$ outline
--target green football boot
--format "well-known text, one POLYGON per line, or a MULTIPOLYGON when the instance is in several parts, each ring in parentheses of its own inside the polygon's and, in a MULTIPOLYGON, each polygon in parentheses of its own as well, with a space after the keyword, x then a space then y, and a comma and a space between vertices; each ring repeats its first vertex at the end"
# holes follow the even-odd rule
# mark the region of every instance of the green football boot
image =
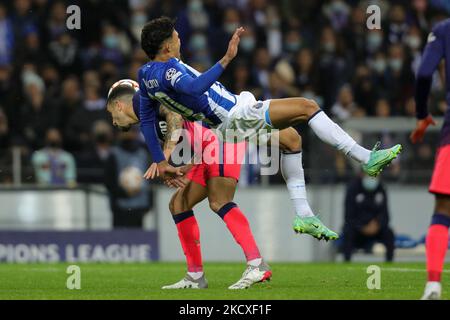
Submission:
POLYGON ((303 233, 308 234, 314 237, 319 240, 323 239, 327 241, 330 240, 335 240, 339 238, 338 234, 333 231, 329 229, 321 222, 317 216, 307 217, 303 217, 296 216, 293 224, 293 228, 296 233, 303 233))
POLYGON ((363 171, 368 175, 372 177, 375 177, 379 175, 383 169, 387 166, 399 155, 402 150, 402 145, 398 144, 392 147, 393 148, 378 150, 381 142, 377 142, 372 151, 368 162, 362 166, 363 171))

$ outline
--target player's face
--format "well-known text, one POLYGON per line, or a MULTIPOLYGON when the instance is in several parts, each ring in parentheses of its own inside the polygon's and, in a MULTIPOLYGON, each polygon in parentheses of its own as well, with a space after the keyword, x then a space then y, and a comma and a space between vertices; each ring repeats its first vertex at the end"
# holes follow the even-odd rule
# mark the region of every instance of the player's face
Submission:
POLYGON ((134 123, 136 125, 136 120, 131 117, 125 112, 128 108, 132 108, 132 99, 117 99, 108 105, 107 110, 111 114, 112 118, 112 122, 114 126, 118 128, 122 131, 128 131, 134 123))

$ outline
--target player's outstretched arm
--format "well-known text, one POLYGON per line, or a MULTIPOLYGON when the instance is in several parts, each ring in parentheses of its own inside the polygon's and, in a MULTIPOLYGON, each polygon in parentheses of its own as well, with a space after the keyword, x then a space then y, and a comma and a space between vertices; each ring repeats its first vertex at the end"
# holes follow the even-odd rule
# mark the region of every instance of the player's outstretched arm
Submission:
POLYGON ((146 144, 152 156, 153 161, 157 163, 161 162, 165 160, 165 158, 160 145, 156 131, 156 115, 155 110, 156 106, 154 102, 147 97, 143 96, 142 92, 141 90, 140 103, 140 128, 143 135, 145 139, 146 144))
POLYGON ((158 176, 164 180, 178 176, 182 176, 183 174, 180 168, 176 168, 170 165, 163 154, 156 132, 155 125, 155 109, 150 105, 143 108, 142 100, 146 100, 141 98, 141 108, 140 112, 141 120, 141 131, 143 134, 149 150, 152 155, 154 162, 143 176, 147 179, 152 179, 158 176))

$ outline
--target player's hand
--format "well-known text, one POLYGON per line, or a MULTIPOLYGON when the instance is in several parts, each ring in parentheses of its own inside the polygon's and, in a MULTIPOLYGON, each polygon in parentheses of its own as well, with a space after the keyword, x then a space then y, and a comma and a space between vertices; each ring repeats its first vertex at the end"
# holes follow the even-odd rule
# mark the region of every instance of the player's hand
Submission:
POLYGON ((225 67, 226 67, 231 60, 237 55, 239 42, 240 42, 240 38, 241 34, 245 31, 243 27, 238 27, 240 28, 237 28, 232 37, 229 43, 227 51, 225 55, 221 61, 220 62, 224 68, 225 67))
POLYGON ((184 175, 182 176, 178 176, 174 178, 170 178, 163 181, 168 187, 173 188, 182 188, 186 186, 190 180, 185 177, 186 173, 190 171, 190 170, 193 166, 193 164, 188 164, 181 167, 180 168, 180 172, 184 175))
POLYGON ((185 165, 180 167, 180 170, 183 174, 184 175, 189 172, 194 165, 192 164, 187 164, 185 165))
POLYGON ((170 188, 183 188, 189 183, 189 179, 188 179, 184 176, 180 177, 177 177, 172 179, 168 179, 164 181, 164 185, 165 184, 170 188))
POLYGON ((416 143, 423 140, 423 137, 427 128, 430 124, 434 126, 436 125, 436 123, 433 118, 429 114, 426 118, 417 121, 416 127, 410 135, 410 139, 412 143, 416 143))
POLYGON ((149 179, 154 179, 154 178, 159 176, 158 164, 156 163, 152 163, 150 167, 148 168, 143 177, 148 180, 149 179))
POLYGON ((179 176, 183 176, 184 174, 181 169, 182 168, 176 168, 172 166, 166 161, 165 160, 158 163, 153 163, 149 168, 144 175, 144 178, 149 179, 154 179, 155 177, 159 177, 164 180, 171 178, 173 178, 179 176))

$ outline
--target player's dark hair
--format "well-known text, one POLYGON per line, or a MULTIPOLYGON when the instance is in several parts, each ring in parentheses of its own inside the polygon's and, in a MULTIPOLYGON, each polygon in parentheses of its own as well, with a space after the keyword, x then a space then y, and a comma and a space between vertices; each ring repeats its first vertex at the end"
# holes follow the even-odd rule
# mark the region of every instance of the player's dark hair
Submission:
POLYGON ((125 85, 123 84, 117 86, 113 89, 111 91, 108 97, 107 98, 107 105, 108 105, 115 100, 120 98, 126 95, 130 95, 132 96, 134 95, 136 91, 131 87, 129 85, 125 85))
POLYGON ((145 24, 142 30, 141 35, 141 46, 144 51, 152 61, 158 53, 161 48, 163 42, 171 37, 175 27, 175 20, 174 20, 164 16, 159 18, 152 20, 145 24))

